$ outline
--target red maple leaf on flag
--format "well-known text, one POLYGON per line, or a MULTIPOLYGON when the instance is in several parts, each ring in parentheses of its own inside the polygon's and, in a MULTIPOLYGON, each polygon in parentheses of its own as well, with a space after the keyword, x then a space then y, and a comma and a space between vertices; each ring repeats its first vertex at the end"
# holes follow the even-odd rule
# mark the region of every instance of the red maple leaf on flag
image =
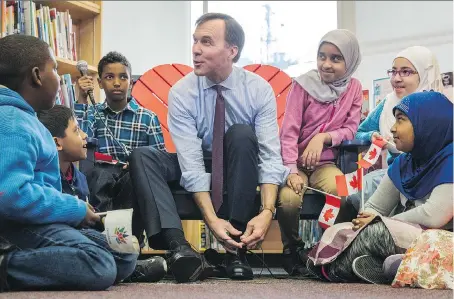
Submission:
POLYGON ((325 211, 323 218, 324 216, 324 219, 326 222, 330 220, 330 219, 334 217, 333 211, 332 207, 331 209, 326 210, 326 213, 325 211))
POLYGON ((380 148, 383 148, 387 143, 388 142, 384 139, 380 137, 377 137, 373 143, 380 148))
POLYGON ((358 178, 357 180, 357 176, 353 176, 352 180, 349 183, 352 188, 357 189, 358 189, 359 185, 358 178))
POLYGON ((370 153, 369 151, 369 158, 367 159, 371 160, 375 158, 377 154, 377 151, 375 147, 370 153))

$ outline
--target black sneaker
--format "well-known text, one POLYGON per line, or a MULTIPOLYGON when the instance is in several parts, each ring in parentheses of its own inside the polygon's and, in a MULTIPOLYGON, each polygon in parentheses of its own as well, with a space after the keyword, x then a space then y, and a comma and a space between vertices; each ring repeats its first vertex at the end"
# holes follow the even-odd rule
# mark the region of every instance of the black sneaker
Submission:
POLYGON ((0 239, 0 293, 5 292, 9 290, 9 287, 7 281, 7 262, 6 264, 8 254, 16 249, 16 246, 1 238, 0 239))
POLYGON ((0 293, 5 292, 8 290, 8 286, 6 278, 7 277, 6 268, 6 254, 0 254, 0 293))
POLYGON ((123 282, 157 282, 164 278, 167 272, 167 264, 164 258, 159 256, 155 256, 145 260, 138 260, 134 272, 123 282))
POLYGON ((328 281, 328 279, 323 275, 321 266, 315 266, 313 261, 311 259, 307 259, 306 266, 306 267, 308 271, 313 277, 317 278, 322 281, 328 281))
POLYGON ((282 265, 285 271, 291 276, 308 277, 313 276, 308 270, 306 266, 307 259, 308 259, 306 250, 302 247, 295 247, 297 248, 288 249, 284 250, 283 255, 283 261, 282 265))
POLYGON ((368 255, 365 255, 358 257, 354 260, 352 264, 353 272, 361 279, 367 282, 374 284, 391 284, 392 282, 385 274, 383 268, 383 260, 379 258, 368 255))
POLYGON ((189 245, 181 245, 170 251, 173 252, 171 256, 167 261, 169 266, 169 270, 173 275, 176 281, 180 283, 191 282, 198 280, 203 272, 204 264, 201 255, 190 247, 189 245))

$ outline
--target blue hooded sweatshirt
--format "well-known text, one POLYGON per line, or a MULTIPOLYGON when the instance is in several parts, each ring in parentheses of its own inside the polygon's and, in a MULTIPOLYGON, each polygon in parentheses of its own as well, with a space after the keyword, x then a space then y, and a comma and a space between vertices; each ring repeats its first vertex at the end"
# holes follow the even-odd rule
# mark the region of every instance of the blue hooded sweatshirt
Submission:
POLYGON ((0 229, 6 229, 12 222, 24 224, 42 224, 63 223, 75 227, 84 219, 87 207, 85 203, 74 196, 62 193, 58 154, 54 141, 50 133, 38 119, 33 108, 17 93, 0 85, 0 229))

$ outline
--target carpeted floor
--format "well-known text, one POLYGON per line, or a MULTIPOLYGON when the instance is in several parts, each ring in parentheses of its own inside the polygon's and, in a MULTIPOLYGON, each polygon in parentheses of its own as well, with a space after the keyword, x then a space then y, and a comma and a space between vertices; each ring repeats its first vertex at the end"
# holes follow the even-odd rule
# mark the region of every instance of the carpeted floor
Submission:
POLYGON ((430 290, 403 288, 397 289, 389 286, 365 284, 338 284, 326 283, 310 280, 260 278, 252 281, 208 280, 201 282, 189 284, 178 284, 168 281, 152 284, 123 284, 111 288, 107 291, 101 292, 27 292, 0 294, 0 298, 15 299, 37 299, 41 298, 52 299, 98 299, 102 298, 125 299, 146 298, 169 299, 215 299, 238 298, 244 299, 255 298, 266 299, 317 298, 344 298, 348 299, 357 298, 416 299, 421 298, 427 299, 432 298, 436 299, 453 298, 453 292, 449 290, 430 290))

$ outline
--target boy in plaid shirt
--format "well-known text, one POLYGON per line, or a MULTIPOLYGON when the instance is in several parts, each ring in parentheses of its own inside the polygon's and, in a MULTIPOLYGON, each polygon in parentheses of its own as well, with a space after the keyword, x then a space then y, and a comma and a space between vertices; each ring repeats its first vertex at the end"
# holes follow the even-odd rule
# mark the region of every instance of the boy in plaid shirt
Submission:
MULTIPOLYGON (((104 120, 117 140, 122 143, 128 152, 132 152, 134 148, 145 146, 152 146, 161 150, 165 150, 164 141, 159 120, 155 113, 140 106, 133 97, 128 100, 128 93, 132 87, 131 72, 131 66, 127 59, 121 54, 117 52, 110 52, 99 61, 98 70, 99 77, 98 81, 100 88, 104 90, 106 97, 105 102, 96 105, 99 112, 103 116, 104 120)), ((89 76, 83 76, 78 81, 79 93, 77 101, 75 105, 75 113, 80 126, 87 135, 98 139, 98 152, 110 155, 115 159, 123 163, 127 163, 127 155, 119 144, 113 140, 107 131, 103 123, 95 113, 94 107, 87 105, 88 90, 93 90, 94 86, 93 78, 89 76)))
MULTIPOLYGON (((90 203, 100 211, 135 207, 135 198, 127 165, 129 155, 136 147, 151 146, 160 150, 165 150, 164 140, 159 120, 155 113, 140 106, 134 98, 127 98, 132 85, 131 74, 131 66, 128 60, 121 54, 117 52, 109 52, 100 61, 98 65, 98 85, 104 90, 106 97, 105 102, 96 104, 99 114, 95 112, 94 106, 87 104, 88 91, 94 89, 94 79, 89 76, 83 76, 77 82, 79 92, 77 102, 74 107, 76 117, 81 128, 87 135, 98 139, 98 152, 109 155, 115 160, 120 161, 115 165, 96 163, 92 171, 85 173, 89 185, 90 195, 90 203), (111 137, 105 126, 105 122, 116 140, 111 137)), ((134 221, 141 223, 139 213, 134 212, 134 221)))

